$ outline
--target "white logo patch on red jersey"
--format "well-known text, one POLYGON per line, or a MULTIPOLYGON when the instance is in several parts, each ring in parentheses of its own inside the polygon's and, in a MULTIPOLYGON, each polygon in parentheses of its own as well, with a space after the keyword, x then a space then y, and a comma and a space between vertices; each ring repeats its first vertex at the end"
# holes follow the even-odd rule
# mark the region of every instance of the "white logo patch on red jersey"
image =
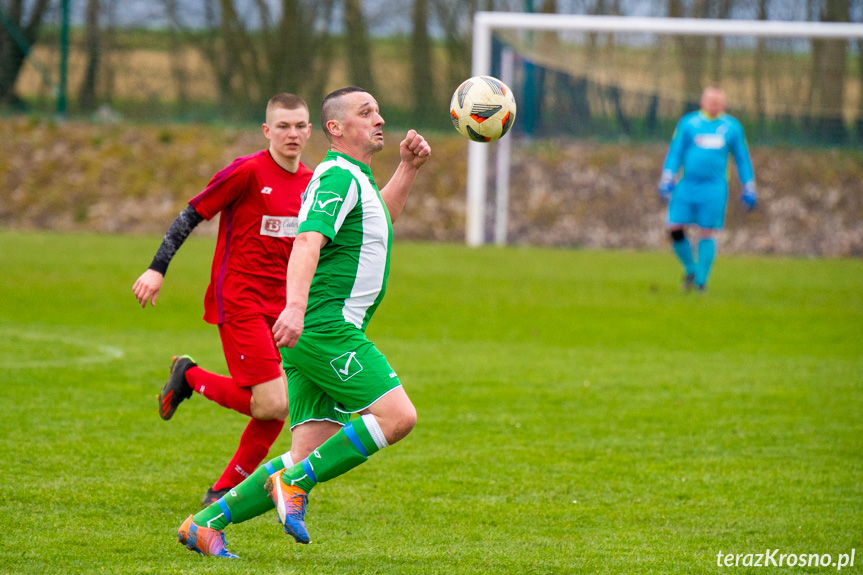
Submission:
POLYGON ((269 194, 271 193, 273 189, 270 187, 263 187, 261 191, 262 194, 269 194))
POLYGON ((265 236, 291 238, 296 237, 298 230, 298 217, 284 217, 263 215, 260 234, 265 236))

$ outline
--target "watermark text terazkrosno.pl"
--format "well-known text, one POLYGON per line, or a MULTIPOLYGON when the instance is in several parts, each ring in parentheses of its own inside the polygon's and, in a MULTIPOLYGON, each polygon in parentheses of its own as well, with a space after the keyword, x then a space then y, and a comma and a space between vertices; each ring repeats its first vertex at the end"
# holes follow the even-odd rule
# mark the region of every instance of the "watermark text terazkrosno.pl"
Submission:
POLYGON ((762 553, 748 553, 742 554, 717 552, 717 566, 726 567, 833 567, 839 570, 845 567, 854 567, 856 549, 851 549, 850 553, 840 553, 835 556, 831 554, 805 553, 783 553, 778 549, 767 549, 762 553))

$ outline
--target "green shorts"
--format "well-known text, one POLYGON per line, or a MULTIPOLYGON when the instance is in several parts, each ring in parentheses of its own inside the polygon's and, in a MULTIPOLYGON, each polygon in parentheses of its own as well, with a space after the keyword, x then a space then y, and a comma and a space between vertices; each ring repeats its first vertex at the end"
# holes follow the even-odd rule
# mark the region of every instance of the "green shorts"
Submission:
POLYGON ((397 375, 384 356, 365 335, 361 330, 350 324, 344 323, 318 329, 314 331, 304 331, 295 347, 280 350, 288 382, 288 392, 290 423, 292 428, 304 422, 326 420, 346 424, 350 419, 351 414, 364 410, 382 396, 401 385, 397 375))

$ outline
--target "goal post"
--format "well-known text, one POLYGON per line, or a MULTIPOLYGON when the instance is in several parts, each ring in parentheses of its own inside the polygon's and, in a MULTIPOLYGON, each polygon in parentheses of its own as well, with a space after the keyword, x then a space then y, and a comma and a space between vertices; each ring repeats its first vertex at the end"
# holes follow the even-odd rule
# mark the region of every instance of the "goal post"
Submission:
MULTIPOLYGON (((491 75, 493 70, 493 35, 505 31, 605 34, 650 34, 671 36, 734 37, 804 39, 863 39, 863 23, 841 23, 675 18, 659 18, 489 12, 478 12, 473 16, 472 75, 491 75)), ((468 148, 466 215, 466 243, 470 246, 480 246, 486 242, 486 214, 490 153, 490 144, 470 142, 468 148)), ((507 189, 498 182, 497 201, 505 204, 496 206, 495 242, 499 244, 506 243, 506 233, 498 220, 506 214, 507 189)), ((497 178, 509 182, 509 145, 503 147, 498 142, 496 165, 497 178)), ((525 113, 519 102, 517 119, 525 113)), ((863 88, 861 88, 860 109, 863 114, 863 88)), ((861 50, 862 42, 856 49, 861 50)))

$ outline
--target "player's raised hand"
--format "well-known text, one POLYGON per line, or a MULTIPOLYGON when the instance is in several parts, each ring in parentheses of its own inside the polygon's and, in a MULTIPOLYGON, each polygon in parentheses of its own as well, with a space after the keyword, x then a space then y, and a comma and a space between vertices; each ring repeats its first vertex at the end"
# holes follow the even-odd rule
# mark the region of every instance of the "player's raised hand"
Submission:
POLYGON ((155 306, 163 282, 164 276, 156 270, 148 269, 138 278, 133 286, 133 292, 142 309, 146 307, 146 303, 150 300, 151 306, 155 306))
POLYGON ((424 138, 414 130, 409 130, 405 138, 400 144, 400 156, 402 161, 410 164, 414 167, 418 168, 424 164, 430 156, 431 152, 430 146, 424 138))
POLYGON ((290 307, 286 307, 280 314, 272 329, 276 345, 280 348, 285 347, 291 348, 295 346, 304 328, 304 312, 300 309, 290 307))

